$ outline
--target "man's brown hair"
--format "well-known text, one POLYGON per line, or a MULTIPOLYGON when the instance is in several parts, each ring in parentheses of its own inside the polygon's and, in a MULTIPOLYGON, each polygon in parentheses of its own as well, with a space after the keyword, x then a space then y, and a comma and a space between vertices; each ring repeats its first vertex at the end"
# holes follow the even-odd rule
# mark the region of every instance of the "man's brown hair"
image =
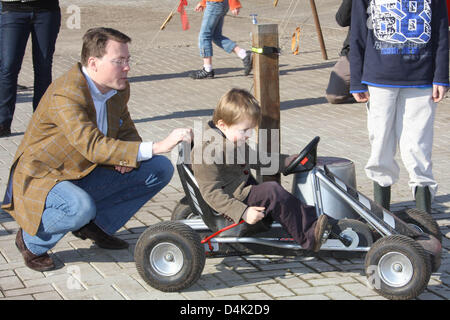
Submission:
POLYGON ((260 124, 261 116, 261 110, 258 102, 251 93, 243 89, 233 88, 223 95, 219 101, 213 115, 213 123, 217 125, 218 121, 221 120, 228 126, 232 125, 243 119, 248 119, 252 121, 255 126, 260 124))
POLYGON ((81 62, 83 66, 87 66, 87 64, 89 57, 95 57, 100 58, 104 56, 106 52, 106 45, 108 40, 112 40, 123 43, 127 43, 131 42, 131 38, 119 31, 111 28, 99 27, 90 29, 83 35, 83 44, 81 54, 81 62))

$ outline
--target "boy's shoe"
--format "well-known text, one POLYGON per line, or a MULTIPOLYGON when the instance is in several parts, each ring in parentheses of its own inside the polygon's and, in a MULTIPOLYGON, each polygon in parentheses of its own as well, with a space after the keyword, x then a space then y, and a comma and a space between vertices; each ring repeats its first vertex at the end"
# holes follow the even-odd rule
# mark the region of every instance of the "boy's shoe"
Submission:
POLYGON ((129 246, 127 242, 123 240, 113 236, 109 235, 102 230, 95 224, 95 223, 91 222, 86 225, 80 229, 72 232, 74 236, 75 236, 84 240, 88 238, 94 241, 99 248, 110 249, 125 249, 129 246))
POLYGON ((243 59, 244 71, 244 75, 247 76, 251 72, 253 65, 253 56, 251 51, 247 51, 246 53, 246 57, 243 59))
POLYGON ((201 79, 214 78, 214 70, 212 70, 209 72, 202 68, 202 70, 194 71, 189 74, 189 76, 193 79, 201 79))
POLYGON ((320 249, 321 245, 325 242, 329 235, 331 231, 331 226, 328 222, 328 216, 324 214, 320 215, 316 223, 315 229, 314 232, 314 237, 315 243, 314 241, 313 251, 317 253, 320 249))
POLYGON ((25 265, 29 268, 33 270, 42 272, 51 270, 55 268, 55 265, 53 261, 50 256, 46 253, 38 256, 29 251, 26 246, 23 240, 22 230, 21 227, 17 233, 15 244, 18 249, 21 253, 24 259, 25 265))

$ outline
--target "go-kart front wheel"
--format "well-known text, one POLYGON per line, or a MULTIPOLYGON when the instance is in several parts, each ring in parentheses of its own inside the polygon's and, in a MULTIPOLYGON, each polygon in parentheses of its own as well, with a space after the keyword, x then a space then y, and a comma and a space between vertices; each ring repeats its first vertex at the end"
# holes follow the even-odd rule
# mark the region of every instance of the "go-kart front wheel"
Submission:
POLYGON ((397 300, 403 300, 412 299, 421 294, 428 284, 431 274, 431 266, 429 257, 421 246, 412 239, 406 236, 400 235, 394 235, 381 238, 375 242, 366 255, 365 264, 365 270, 369 283, 374 290, 388 299, 397 300))
POLYGON ((179 291, 189 287, 197 281, 200 277, 204 268, 206 256, 205 251, 199 236, 193 229, 186 225, 177 222, 165 221, 151 226, 141 235, 136 245, 134 256, 136 267, 141 277, 151 286, 159 290, 167 292, 179 291))

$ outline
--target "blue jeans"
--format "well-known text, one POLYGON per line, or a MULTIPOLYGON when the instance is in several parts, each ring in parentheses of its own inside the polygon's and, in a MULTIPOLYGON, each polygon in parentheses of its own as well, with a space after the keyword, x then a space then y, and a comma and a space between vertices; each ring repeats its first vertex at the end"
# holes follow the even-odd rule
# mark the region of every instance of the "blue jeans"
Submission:
POLYGON ((201 29, 199 35, 199 43, 200 55, 203 57, 212 57, 213 53, 212 42, 230 54, 236 46, 236 43, 221 34, 222 32, 225 16, 229 9, 228 0, 224 0, 223 2, 211 2, 207 1, 206 9, 205 9, 202 21, 201 29))
POLYGON ((33 110, 36 109, 41 98, 52 81, 52 62, 55 49, 55 44, 60 27, 61 21, 61 11, 25 12, 1 11, 0 38, 0 57, 0 125, 10 126, 12 121, 15 108, 16 98, 17 82, 23 59, 27 43, 30 33, 32 38, 32 54, 34 73, 34 85, 33 110))
POLYGON ((106 233, 112 235, 118 230, 147 202, 169 183, 173 175, 173 167, 169 159, 163 156, 154 156, 149 160, 141 162, 140 167, 128 173, 122 174, 114 170, 102 167, 97 167, 87 176, 79 180, 63 181, 55 185, 47 195, 45 207, 37 234, 34 237, 23 231, 23 238, 28 250, 37 255, 43 254, 55 246, 58 241, 68 232, 77 230, 92 221, 106 233))

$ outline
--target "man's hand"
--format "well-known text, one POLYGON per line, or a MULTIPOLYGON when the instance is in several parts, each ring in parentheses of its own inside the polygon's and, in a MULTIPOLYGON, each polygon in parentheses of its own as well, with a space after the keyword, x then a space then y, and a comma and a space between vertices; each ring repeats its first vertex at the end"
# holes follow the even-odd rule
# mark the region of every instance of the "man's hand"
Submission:
POLYGON ((202 2, 199 2, 194 9, 195 12, 203 12, 204 8, 201 3, 202 2))
POLYGON ((133 167, 120 166, 116 165, 114 169, 122 174, 130 172, 133 170, 133 167))
POLYGON ((181 141, 185 141, 189 143, 193 140, 193 134, 192 129, 188 128, 179 128, 174 130, 163 140, 159 142, 153 143, 153 154, 157 154, 169 152, 181 141))
POLYGON ((440 85, 437 85, 433 84, 433 89, 432 98, 435 103, 437 103, 441 101, 444 97, 444 96, 448 89, 448 87, 440 85))
POLYGON ((234 16, 238 16, 240 11, 240 8, 236 8, 232 10, 231 11, 234 16))
POLYGON ((265 217, 265 213, 264 212, 265 208, 263 207, 248 207, 245 211, 242 217, 245 222, 249 224, 255 224, 259 221, 263 219, 265 217))
POLYGON ((369 100, 370 96, 368 91, 365 92, 353 93, 352 94, 356 101, 361 103, 363 102, 367 102, 369 100))

